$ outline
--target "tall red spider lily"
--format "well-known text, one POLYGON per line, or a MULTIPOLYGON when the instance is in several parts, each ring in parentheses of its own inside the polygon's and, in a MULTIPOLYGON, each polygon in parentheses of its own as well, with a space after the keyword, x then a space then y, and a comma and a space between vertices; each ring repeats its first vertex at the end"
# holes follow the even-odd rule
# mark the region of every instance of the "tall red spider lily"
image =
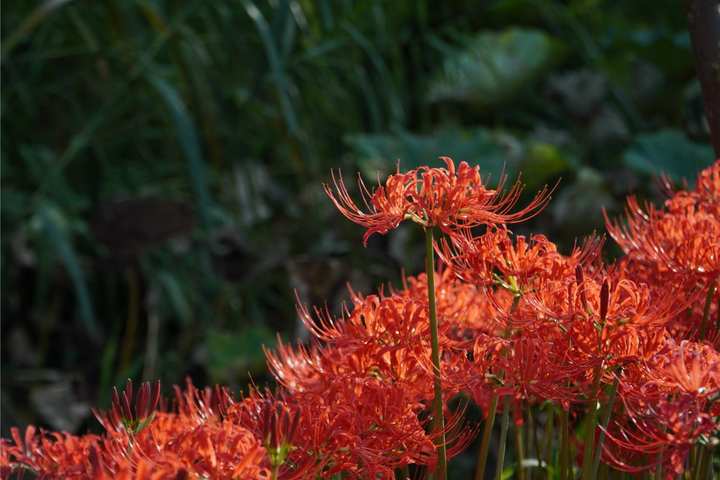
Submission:
POLYGON ((341 176, 338 180, 333 176, 334 190, 328 185, 324 186, 326 192, 343 215, 354 222, 368 229, 363 238, 365 245, 369 236, 375 233, 383 234, 397 227, 403 220, 411 220, 426 227, 438 226, 445 233, 452 234, 458 229, 490 224, 518 223, 534 216, 549 202, 550 192, 546 188, 539 192, 530 204, 519 212, 510 213, 517 203, 524 187, 518 181, 505 193, 501 192, 507 177, 503 175, 496 190, 487 188, 488 178, 483 179, 477 166, 471 167, 464 161, 456 168, 451 158, 441 157, 448 168, 435 168, 423 167, 401 174, 399 164, 395 175, 390 175, 383 186, 378 178, 379 187, 370 194, 360 176, 358 182, 363 201, 368 213, 364 213, 352 200, 341 176))

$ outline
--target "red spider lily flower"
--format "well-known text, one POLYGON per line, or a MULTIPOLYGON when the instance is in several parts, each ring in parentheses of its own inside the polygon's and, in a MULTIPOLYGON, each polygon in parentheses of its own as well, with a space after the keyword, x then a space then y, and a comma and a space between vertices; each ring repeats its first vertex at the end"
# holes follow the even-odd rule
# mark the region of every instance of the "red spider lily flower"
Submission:
POLYGON ((666 288, 652 292, 646 284, 638 284, 615 273, 612 277, 607 277, 601 282, 591 278, 583 279, 581 267, 578 269, 577 283, 558 283, 548 284, 545 289, 527 294, 526 299, 535 308, 537 312, 547 318, 552 318, 566 324, 578 320, 588 322, 598 327, 606 326, 614 328, 627 324, 638 325, 654 325, 661 326, 673 319, 677 314, 685 310, 691 302, 697 298, 697 293, 688 298, 685 291, 678 289, 671 285, 666 288))
MULTIPOLYGON (((231 415, 242 425, 255 431, 256 436, 267 435, 268 430, 276 430, 280 443, 292 443, 278 478, 307 478, 320 472, 325 479, 341 472, 347 472, 354 478, 367 477, 394 478, 393 470, 410 464, 434 466, 436 461, 434 439, 436 434, 426 434, 428 418, 421 419, 416 412, 422 408, 406 396, 403 389, 372 378, 339 377, 323 392, 272 395, 268 392, 264 396, 254 391, 243 401, 231 406, 231 415), (268 403, 272 411, 284 411, 278 418, 284 417, 283 428, 278 428, 278 420, 273 423, 272 414, 268 415, 268 403), (295 474, 299 470, 305 471, 304 476, 295 474), (316 470, 307 470, 305 465, 310 465, 316 470)), ((472 437, 465 429, 452 437, 460 443, 449 450, 452 455, 464 448, 472 437)), ((455 426, 456 421, 447 426, 448 431, 455 426)))
POLYGON ((660 210, 651 205, 641 208, 634 197, 629 197, 626 211, 627 219, 624 225, 617 221, 610 221, 606 214, 606 224, 609 233, 629 257, 639 262, 648 264, 655 263, 663 270, 678 275, 695 275, 711 281, 720 276, 720 210, 703 208, 696 194, 678 195, 667 202, 668 210, 660 210))
MULTIPOLYGON (((327 343, 327 347, 298 347, 297 351, 282 345, 277 353, 266 351, 271 369, 284 386, 294 392, 322 390, 337 377, 354 376, 359 378, 372 377, 397 385, 403 385, 409 397, 422 404, 433 398, 433 372, 429 339, 428 307, 426 299, 414 298, 420 296, 414 287, 413 293, 404 291, 385 296, 372 295, 365 297, 351 292, 353 308, 345 312, 342 318, 333 318, 325 311, 316 310, 314 319, 306 307, 298 307, 298 314, 316 339, 327 343)), ((468 320, 460 315, 469 311, 454 303, 448 313, 454 316, 445 320, 443 310, 439 308, 440 318, 439 338, 444 351, 441 360, 441 372, 455 367, 465 354, 464 346, 468 341, 461 334, 468 329, 464 323, 468 320)), ((441 304, 450 307, 450 298, 458 298, 445 291, 441 304)), ((458 392, 450 386, 444 388, 444 395, 451 396, 458 392)), ((472 298, 466 291, 462 298, 472 298)), ((411 279, 413 285, 418 281, 411 279)))
POLYGON ((695 186, 695 191, 702 201, 715 206, 715 208, 720 208, 720 158, 711 166, 701 172, 695 186))
POLYGON ((384 186, 380 186, 371 194, 359 177, 359 187, 369 213, 363 213, 352 200, 342 179, 333 178, 337 199, 330 185, 324 186, 326 192, 344 216, 368 229, 363 239, 364 245, 373 233, 383 234, 396 227, 404 220, 411 220, 426 227, 438 226, 444 233, 452 234, 457 228, 468 228, 484 224, 518 223, 532 217, 548 203, 550 197, 547 188, 540 192, 528 206, 519 212, 511 214, 510 210, 517 204, 523 188, 517 181, 506 193, 500 193, 507 177, 502 176, 497 190, 487 189, 488 180, 481 177, 478 166, 472 168, 465 162, 461 162, 456 170, 454 162, 446 157, 442 157, 448 168, 435 168, 423 167, 401 174, 398 166, 397 174, 389 176, 384 186))
POLYGON ((645 461, 634 466, 629 459, 653 457, 661 455, 660 463, 666 465, 677 475, 684 472, 690 450, 700 442, 706 442, 708 438, 720 432, 720 428, 711 413, 705 413, 706 403, 697 400, 694 395, 682 395, 674 398, 666 397, 656 403, 636 402, 625 402, 626 415, 621 422, 616 420, 613 428, 608 430, 608 445, 604 452, 605 460, 619 470, 638 472, 654 466, 645 461))
POLYGON ((106 413, 92 410, 101 425, 108 431, 126 431, 131 434, 136 435, 145 428, 153 421, 160 396, 160 382, 159 379, 152 389, 149 382, 142 384, 134 401, 134 416, 132 407, 133 401, 133 391, 132 382, 129 378, 126 383, 126 387, 121 396, 117 394, 117 389, 113 388, 112 403, 111 409, 106 413))
POLYGON ((2 478, 8 478, 15 472, 22 476, 23 471, 28 470, 37 474, 38 478, 45 479, 64 477, 77 478, 82 478, 87 471, 89 450, 93 444, 99 440, 98 436, 90 434, 82 437, 78 437, 67 433, 40 433, 34 426, 28 426, 25 431, 25 435, 21 437, 19 429, 15 427, 11 428, 12 442, 2 438, 0 445, 2 452, 2 478))
POLYGON ((525 401, 534 404, 541 404, 545 399, 561 405, 565 410, 569 409, 570 403, 578 397, 581 389, 577 382, 570 386, 568 380, 580 378, 587 372, 585 368, 574 366, 562 358, 554 354, 557 349, 554 343, 528 338, 519 338, 509 343, 509 354, 505 356, 496 356, 493 363, 504 374, 498 377, 502 378, 502 387, 495 391, 495 395, 512 395, 519 407, 525 401))
POLYGON ((466 281, 482 286, 498 286, 519 296, 526 292, 541 289, 546 282, 562 282, 573 274, 579 266, 588 268, 597 257, 603 242, 601 238, 593 236, 585 240, 581 246, 576 246, 569 256, 560 255, 555 244, 542 235, 532 237, 528 240, 523 236, 517 236, 514 243, 506 228, 490 229, 487 233, 471 239, 468 233, 452 237, 452 246, 446 241, 441 242, 437 248, 439 257, 450 266, 458 277, 466 281))
MULTIPOLYGON (((103 437, 90 434, 79 437, 63 433, 37 435, 34 427, 28 427, 23 441, 16 428, 13 432, 14 444, 2 439, 1 464, 3 475, 30 469, 42 478, 108 479, 112 478, 145 479, 185 478, 196 477, 222 479, 242 478, 268 480, 271 472, 266 467, 269 461, 265 447, 250 431, 217 416, 207 415, 207 408, 201 404, 203 395, 184 394, 184 409, 176 413, 157 412, 153 421, 141 429, 128 428, 123 424, 112 423, 118 414, 98 414, 100 420, 109 428, 103 437)), ((148 415, 148 407, 157 403, 147 384, 138 391, 133 425, 148 415)), ((123 418, 127 424, 129 401, 120 400, 123 418)), ((125 399, 132 398, 132 386, 128 385, 123 393, 125 399)), ((189 384, 188 391, 195 391, 189 384)))
POLYGON ((231 397, 226 388, 217 386, 215 388, 207 387, 201 391, 194 387, 189 376, 186 381, 185 391, 175 384, 174 386, 176 409, 185 419, 186 422, 191 422, 198 425, 208 422, 216 422, 221 420, 224 416, 229 408, 234 402, 231 397))
POLYGON ((678 344, 674 339, 668 339, 665 351, 655 356, 647 367, 647 376, 649 380, 642 388, 647 398, 650 389, 656 389, 667 394, 693 395, 699 399, 708 399, 717 396, 720 392, 720 353, 708 345, 684 340, 678 344))

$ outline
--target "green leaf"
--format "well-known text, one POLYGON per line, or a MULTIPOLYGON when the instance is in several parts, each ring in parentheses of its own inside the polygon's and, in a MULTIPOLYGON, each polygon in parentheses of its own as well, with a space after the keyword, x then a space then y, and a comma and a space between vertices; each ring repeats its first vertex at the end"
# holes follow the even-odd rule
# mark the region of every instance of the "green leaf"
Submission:
POLYGON ((496 183, 504 169, 511 179, 517 174, 519 159, 507 153, 507 144, 517 140, 501 132, 494 132, 484 128, 463 129, 449 128, 433 135, 420 135, 405 131, 399 131, 396 135, 382 134, 356 134, 346 136, 345 141, 353 150, 363 174, 367 178, 372 178, 378 172, 383 176, 394 172, 398 159, 402 170, 414 169, 422 165, 437 166, 445 166, 439 157, 450 157, 456 162, 465 161, 472 165, 479 165, 482 175, 491 175, 491 183, 496 183))
POLYGON ((151 424, 154 419, 157 411, 153 411, 147 418, 134 429, 133 434, 136 435, 138 434, 148 426, 151 424))
POLYGON ((262 326, 248 326, 236 332, 229 332, 212 329, 208 331, 205 341, 208 356, 206 366, 213 382, 226 382, 249 373, 257 373, 265 370, 265 357, 262 345, 275 345, 276 337, 269 328, 262 326))
POLYGON ((191 307, 185 296, 181 285, 176 276, 167 271, 164 270, 157 273, 158 280, 162 286, 179 319, 183 325, 189 325, 193 317, 191 307))
POLYGON ((75 288, 81 318, 90 337, 98 340, 98 332, 95 320, 95 315, 92 300, 86 284, 76 255, 63 227, 66 222, 62 212, 48 204, 41 206, 39 214, 41 224, 54 248, 56 253, 66 268, 75 288))
POLYGON ((466 48, 446 58, 441 72, 432 79, 427 97, 430 102, 443 101, 447 100, 470 103, 481 108, 488 108, 502 105, 514 99, 519 91, 538 79, 559 61, 565 50, 562 45, 545 33, 539 30, 518 28, 511 28, 498 32, 483 32, 469 40, 466 48))
POLYGON ((623 161, 629 167, 641 173, 653 175, 658 175, 662 172, 671 177, 676 182, 686 179, 691 185, 700 171, 712 164, 715 158, 711 144, 690 142, 682 131, 671 129, 665 129, 652 133, 638 135, 634 142, 623 154, 623 161))

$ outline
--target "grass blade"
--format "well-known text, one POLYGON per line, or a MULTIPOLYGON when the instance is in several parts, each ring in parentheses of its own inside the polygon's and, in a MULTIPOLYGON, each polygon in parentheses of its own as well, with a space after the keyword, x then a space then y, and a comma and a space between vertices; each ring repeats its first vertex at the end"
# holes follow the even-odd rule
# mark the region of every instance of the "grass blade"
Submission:
POLYGON ((288 88, 289 83, 285 71, 281 62, 280 57, 276 43, 269 26, 263 14, 251 0, 239 0, 254 23, 259 34, 269 63, 271 73, 271 77, 277 88, 280 103, 288 130, 291 135, 295 136, 298 131, 298 124, 297 117, 289 97, 288 88))
POLYGON ((39 215, 42 226, 58 256, 64 265, 73 283, 76 292, 80 316, 91 339, 98 340, 98 330, 96 325, 93 304, 76 255, 70 241, 61 225, 64 223, 62 213, 58 210, 48 205, 41 206, 39 215))
POLYGON ((198 211, 206 228, 210 226, 209 209, 211 198, 208 186, 206 167, 202 154, 197 133, 190 116, 180 96, 174 87, 157 76, 150 76, 149 81, 161 97, 169 111, 176 131, 182 152, 185 157, 192 187, 198 204, 198 211))
POLYGON ((48 16, 58 9, 73 0, 46 0, 41 4, 17 27, 2 41, 2 60, 5 60, 10 53, 24 36, 31 31, 48 16))

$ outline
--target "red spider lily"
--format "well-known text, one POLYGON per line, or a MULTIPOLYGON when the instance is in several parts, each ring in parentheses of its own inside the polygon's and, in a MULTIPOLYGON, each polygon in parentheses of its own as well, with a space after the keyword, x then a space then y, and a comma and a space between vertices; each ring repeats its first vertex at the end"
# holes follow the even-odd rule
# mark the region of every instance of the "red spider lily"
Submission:
MULTIPOLYGON (((468 336, 481 332, 489 333, 494 332, 497 327, 497 323, 493 321, 493 314, 492 306, 483 293, 477 286, 460 280, 451 269, 442 268, 436 273, 435 288, 436 307, 440 318, 443 323, 451 323, 457 331, 457 338, 468 336)), ((404 290, 395 291, 392 287, 390 290, 393 295, 425 302, 427 297, 427 275, 423 273, 415 277, 403 277, 404 290)))
POLYGON ((591 278, 585 279, 579 276, 583 270, 579 268, 576 283, 550 283, 543 289, 525 296, 538 312, 546 317, 556 319, 564 324, 576 321, 584 321, 599 326, 618 327, 625 324, 640 325, 655 325, 660 326, 668 322, 697 298, 697 293, 688 298, 685 291, 678 289, 671 285, 666 288, 652 292, 646 284, 639 284, 621 277, 617 274, 606 278, 601 282, 591 278), (606 289, 604 298, 602 289, 606 289))
POLYGON ((368 237, 374 233, 383 234, 396 227, 404 220, 411 220, 426 227, 437 226, 445 233, 451 234, 458 228, 468 228, 484 224, 517 223, 533 216, 546 205, 550 197, 547 188, 540 192, 528 206, 519 212, 510 214, 510 210, 516 205, 523 188, 517 181, 507 193, 499 193, 507 177, 502 176, 497 190, 487 189, 487 180, 481 177, 478 166, 472 168, 465 162, 461 162, 456 170, 453 161, 446 157, 442 157, 448 168, 435 168, 423 167, 401 174, 398 166, 397 174, 389 176, 384 186, 380 186, 371 194, 359 177, 359 187, 369 213, 363 213, 352 200, 342 179, 333 178, 337 199, 330 185, 325 185, 325 190, 342 214, 354 222, 368 229, 363 239, 366 245, 368 237))
POLYGON ((569 384, 568 380, 582 378, 586 370, 580 367, 574 366, 553 354, 556 349, 554 343, 532 339, 518 338, 510 344, 508 356, 496 356, 493 363, 503 373, 501 381, 503 386, 495 391, 495 395, 512 395, 520 406, 523 401, 539 404, 546 400, 561 404, 566 411, 571 403, 580 393, 580 386, 575 382, 569 384))
POLYGON ((80 478, 86 473, 89 465, 88 458, 88 452, 92 445, 99 440, 99 437, 91 434, 79 437, 65 433, 54 433, 46 434, 39 432, 34 426, 28 426, 22 438, 19 429, 15 427, 11 428, 12 442, 3 438, 0 444, 2 452, 1 460, 2 478, 9 478, 12 473, 17 472, 21 477, 25 470, 36 473, 40 479, 64 477, 80 478))
POLYGON ((134 435, 146 428, 153 420, 160 396, 160 380, 152 390, 149 382, 142 384, 134 401, 134 415, 131 406, 133 402, 133 391, 132 382, 129 378, 126 383, 126 387, 121 396, 117 394, 117 389, 113 388, 112 407, 107 413, 99 412, 93 409, 93 412, 100 423, 107 431, 126 431, 134 435))
MULTIPOLYGON (((120 400, 124 424, 115 423, 117 400, 108 414, 98 414, 99 419, 108 430, 103 436, 89 434, 81 437, 64 434, 37 435, 34 427, 28 427, 24 440, 20 438, 19 431, 13 430, 14 444, 2 439, 2 466, 3 475, 30 469, 41 478, 67 477, 84 479, 139 478, 155 479, 166 478, 187 478, 191 476, 220 479, 242 478, 267 480, 269 476, 267 452, 261 442, 248 431, 231 422, 220 421, 218 416, 207 415, 207 410, 199 399, 203 396, 191 397, 192 386, 188 383, 188 392, 177 402, 185 407, 177 413, 158 412, 147 417, 150 421, 141 420, 148 414, 148 407, 157 403, 147 384, 139 390, 135 406, 135 417, 128 421, 129 401, 120 400), (125 424, 145 424, 145 428, 127 428, 125 424), (197 398, 197 402, 188 403, 187 398, 197 398)), ((132 398, 132 387, 129 383, 122 395, 124 399, 132 398)))
POLYGON ((655 465, 647 461, 634 465, 631 459, 654 458, 660 453, 660 463, 667 464, 675 474, 681 474, 685 471, 689 452, 699 442, 707 442, 709 437, 720 432, 720 428, 711 413, 706 413, 706 404, 697 400, 694 395, 682 395, 674 398, 665 397, 656 403, 650 404, 643 402, 625 402, 626 415, 621 422, 615 421, 615 427, 608 430, 608 446, 604 452, 607 456, 606 460, 614 465, 617 469, 633 472, 641 471, 655 465))
POLYGON ((646 368, 648 381, 643 386, 645 398, 649 397, 651 391, 656 390, 666 395, 670 394, 693 395, 699 399, 709 399, 717 396, 720 392, 720 353, 708 345, 684 340, 678 344, 674 339, 668 339, 665 351, 655 356, 646 368))
POLYGON ((707 168, 700 173, 695 186, 695 191, 699 196, 701 201, 705 202, 711 206, 713 205, 717 208, 720 208, 720 160, 718 158, 712 166, 707 168))
MULTIPOLYGON (((328 343, 327 347, 299 347, 297 351, 282 345, 277 353, 267 351, 270 367, 283 384, 293 392, 323 389, 337 377, 351 375, 360 378, 371 376, 396 385, 403 385, 407 394, 417 402, 426 402, 433 398, 432 385, 434 368, 430 367, 431 349, 429 343, 429 329, 427 300, 418 298, 415 287, 412 292, 402 291, 386 297, 374 295, 364 297, 352 293, 353 310, 345 312, 342 318, 333 318, 326 312, 316 310, 316 318, 312 317, 306 307, 298 307, 299 315, 315 338, 328 343)), ((464 292, 460 298, 445 291, 441 304, 448 307, 452 318, 445 320, 441 306, 440 342, 445 352, 442 357, 441 371, 453 369, 464 355, 464 346, 467 342, 461 335, 467 328, 466 322, 479 322, 467 319, 468 309, 457 303, 451 304, 450 299, 475 301, 476 297, 464 292)), ((450 386, 445 386, 445 394, 450 396, 458 392, 450 386)), ((417 281, 410 278, 410 283, 414 285, 417 281)))
MULTIPOLYGON (((360 378, 371 377, 395 384, 403 384, 407 394, 421 403, 431 398, 433 368, 429 366, 430 347, 427 342, 427 302, 424 294, 427 290, 426 274, 404 279, 405 290, 397 291, 391 288, 391 296, 375 295, 365 297, 350 290, 353 308, 340 318, 332 318, 328 312, 316 309, 314 319, 305 307, 298 308, 299 314, 314 336, 311 346, 298 345, 296 350, 281 344, 277 352, 266 350, 270 367, 284 386, 293 392, 323 389, 337 377, 352 375, 360 378), (318 338, 330 344, 324 347, 318 346, 318 338)), ((443 356, 441 371, 456 369, 467 342, 466 338, 479 330, 488 329, 487 304, 474 286, 459 282, 448 270, 437 275, 442 279, 435 285, 441 321, 441 342, 448 354, 443 356)), ((450 396, 456 392, 447 387, 446 395, 450 396)))
POLYGON ((659 210, 651 205, 646 205, 644 211, 639 205, 634 197, 629 197, 626 210, 627 222, 625 226, 616 221, 612 222, 606 217, 606 224, 609 233, 630 258, 642 263, 656 263, 661 269, 675 274, 686 275, 693 274, 711 281, 720 276, 720 211, 703 208, 696 194, 678 195, 667 202, 668 210, 659 210))
POLYGON ((201 391, 194 387, 190 378, 186 378, 186 387, 184 391, 178 386, 174 385, 176 409, 187 421, 199 425, 208 422, 221 420, 229 408, 234 402, 231 397, 226 388, 217 386, 215 388, 207 387, 201 391))
POLYGON ((593 236, 585 240, 580 247, 576 246, 568 257, 557 252, 557 246, 542 235, 533 236, 529 240, 522 236, 516 236, 514 244, 508 230, 504 228, 492 228, 485 234, 472 238, 469 231, 452 237, 452 246, 444 241, 439 244, 438 254, 445 263, 451 266, 456 275, 466 281, 479 285, 499 285, 517 293, 539 287, 538 282, 554 280, 559 281, 574 273, 579 264, 587 268, 597 256, 603 242, 601 238, 593 236))
MULTIPOLYGON (((263 396, 254 390, 244 401, 231 406, 231 415, 242 425, 255 430, 256 436, 267 435, 268 431, 275 430, 281 444, 293 445, 287 450, 287 457, 280 469, 280 478, 308 478, 314 474, 309 465, 326 478, 341 472, 349 473, 353 478, 366 477, 394 478, 393 470, 409 464, 433 466, 436 461, 433 440, 437 434, 426 434, 425 429, 429 419, 421 419, 416 412, 421 408, 405 395, 403 389, 372 378, 339 377, 323 392, 272 395, 268 392, 263 396), (278 417, 287 420, 272 422, 272 413, 268 415, 268 404, 272 411, 283 411, 278 417), (295 474, 300 471, 304 472, 304 476, 295 474), (277 428, 281 422, 285 427, 277 428)), ((452 455, 464 448, 472 437, 467 430, 462 430, 452 437, 460 442, 450 449, 452 455)), ((455 425, 449 425, 448 432, 455 425)))

